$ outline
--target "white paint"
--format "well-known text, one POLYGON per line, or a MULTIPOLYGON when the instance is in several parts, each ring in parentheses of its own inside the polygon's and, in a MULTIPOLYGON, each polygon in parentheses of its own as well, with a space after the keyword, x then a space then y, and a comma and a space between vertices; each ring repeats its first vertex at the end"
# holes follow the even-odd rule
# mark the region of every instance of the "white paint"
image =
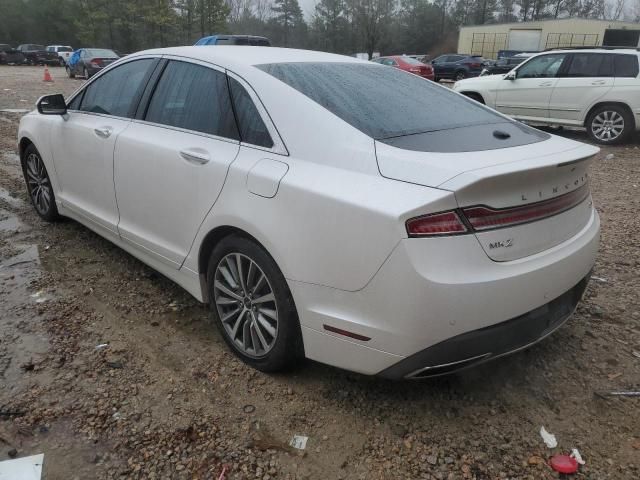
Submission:
POLYGON ((44 454, 30 456, 12 460, 8 460, 0 462, 0 480, 40 480, 42 472, 42 468, 44 459, 44 454))

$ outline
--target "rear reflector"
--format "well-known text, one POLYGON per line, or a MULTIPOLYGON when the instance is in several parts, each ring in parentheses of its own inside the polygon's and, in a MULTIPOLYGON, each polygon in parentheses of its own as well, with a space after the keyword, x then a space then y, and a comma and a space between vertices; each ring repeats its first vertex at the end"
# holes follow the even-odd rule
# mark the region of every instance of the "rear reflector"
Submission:
POLYGON ((480 231, 516 225, 535 221, 561 213, 574 207, 583 202, 589 194, 589 189, 587 183, 581 187, 569 193, 547 200, 517 207, 498 209, 482 206, 468 208, 464 208, 463 211, 469 222, 475 230, 480 231))
POLYGON ((368 337, 348 331, 334 327, 324 324, 323 326, 324 330, 341 335, 358 340, 363 341, 369 341, 371 337, 368 337))
POLYGON ((406 226, 409 236, 414 237, 448 235, 466 233, 467 229, 460 219, 457 212, 453 211, 444 212, 412 218, 406 222, 406 226))

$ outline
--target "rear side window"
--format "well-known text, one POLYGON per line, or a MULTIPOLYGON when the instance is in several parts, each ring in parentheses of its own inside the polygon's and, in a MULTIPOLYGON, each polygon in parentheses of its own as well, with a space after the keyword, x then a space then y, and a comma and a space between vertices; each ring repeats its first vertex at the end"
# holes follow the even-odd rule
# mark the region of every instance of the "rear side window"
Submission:
POLYGON ((473 101, 442 88, 432 82, 394 68, 384 68, 368 63, 285 63, 258 65, 259 68, 297 90, 362 132, 376 140, 467 126, 506 122, 504 118, 473 101))
POLYGON ((235 111, 240 131, 240 137, 243 142, 268 148, 273 147, 274 143, 253 101, 248 93, 242 85, 233 78, 229 77, 229 83, 235 111))
POLYGON ((638 57, 634 55, 614 55, 615 73, 616 77, 637 77, 639 73, 638 57))
POLYGON ((548 54, 535 57, 524 64, 517 70, 517 78, 548 78, 555 77, 563 62, 566 54, 548 54))
POLYGON ((80 107, 81 111, 111 115, 131 118, 137 105, 137 101, 146 84, 151 68, 155 63, 156 59, 143 59, 129 62, 105 73, 90 84, 85 90, 80 107))
POLYGON ((234 44, 234 39, 232 38, 217 38, 217 40, 213 40, 208 43, 210 45, 229 45, 234 44))
POLYGON ((145 119, 150 122, 171 126, 232 139, 240 140, 233 113, 225 74, 207 67, 189 63, 176 61, 170 61, 163 73, 157 85, 150 102, 145 119))
POLYGON ((590 53, 577 53, 572 55, 571 61, 569 65, 565 76, 570 77, 611 77, 614 75, 611 55, 590 53))

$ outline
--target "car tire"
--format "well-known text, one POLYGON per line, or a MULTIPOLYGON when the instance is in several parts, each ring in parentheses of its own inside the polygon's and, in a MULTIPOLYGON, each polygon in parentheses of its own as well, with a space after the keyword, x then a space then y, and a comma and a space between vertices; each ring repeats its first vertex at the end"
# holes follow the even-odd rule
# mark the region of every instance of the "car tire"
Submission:
POLYGON ((88 80, 90 77, 89 73, 86 67, 83 67, 83 74, 84 78, 88 80))
POLYGON ((74 77, 75 79, 75 74, 73 73, 72 72, 69 66, 66 66, 66 72, 69 78, 73 79, 74 77))
POLYGON ((593 141, 599 144, 606 145, 618 144, 626 140, 635 128, 634 119, 627 109, 618 105, 602 105, 594 110, 589 116, 585 125, 587 129, 588 134, 593 141))
POLYGON ((25 150, 23 154, 21 163, 29 197, 38 215, 44 220, 48 222, 54 222, 61 218, 58 212, 53 189, 49 176, 41 156, 35 146, 31 144, 25 150))
POLYGON ((263 372, 274 372, 292 368, 304 357, 301 330, 294 302, 284 276, 270 255, 256 242, 246 237, 234 234, 224 238, 213 249, 208 263, 207 281, 210 304, 214 320, 226 343, 242 361, 263 372))
POLYGON ((463 80, 465 77, 466 79, 466 73, 464 70, 460 70, 456 72, 455 71, 454 80, 456 81, 463 80))
POLYGON ((65 67, 66 65, 65 61, 61 58, 59 58, 58 63, 59 66, 61 67, 65 67))

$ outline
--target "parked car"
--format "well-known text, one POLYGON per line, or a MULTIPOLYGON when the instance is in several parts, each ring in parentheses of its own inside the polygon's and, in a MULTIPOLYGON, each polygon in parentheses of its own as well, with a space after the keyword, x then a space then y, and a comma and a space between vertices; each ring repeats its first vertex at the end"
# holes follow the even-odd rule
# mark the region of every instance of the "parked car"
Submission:
POLYGON ((591 199, 586 171, 598 148, 539 131, 510 119, 448 89, 392 68, 333 54, 292 49, 239 47, 232 49, 177 47, 133 53, 99 73, 65 101, 62 95, 46 95, 38 101, 37 110, 22 117, 17 137, 29 197, 42 220, 52 221, 63 215, 81 222, 179 284, 199 300, 209 303, 223 339, 241 360, 265 372, 295 366, 302 356, 349 370, 391 378, 417 378, 447 373, 522 349, 549 335, 570 317, 585 290, 597 253, 600 221, 591 199))
POLYGON ((415 59, 425 64, 430 64, 431 60, 431 59, 430 55, 426 54, 420 54, 416 55, 405 55, 407 56, 415 59))
POLYGON ((214 35, 210 36, 204 37, 195 44, 197 46, 220 45, 237 45, 266 46, 270 46, 271 44, 269 40, 265 37, 248 35, 214 35))
POLYGON ((479 76, 482 70, 484 60, 482 56, 472 55, 446 54, 436 58, 431 62, 434 70, 435 77, 435 81, 439 81, 442 79, 447 79, 460 80, 469 77, 479 76))
POLYGON ((0 64, 20 64, 25 63, 25 56, 19 51, 15 49, 8 44, 0 44, 0 64))
POLYGON ((75 76, 80 75, 87 79, 105 67, 117 60, 119 57, 114 51, 109 49, 89 48, 82 48, 72 53, 66 66, 67 75, 71 78, 75 78, 75 76))
POLYGON ((460 81, 453 86, 455 90, 517 119, 536 125, 551 125, 585 127, 591 139, 600 144, 611 144, 623 142, 635 131, 640 129, 640 105, 639 52, 632 49, 597 49, 555 50, 535 55, 504 76, 491 76, 460 81))
POLYGON ((493 62, 486 62, 480 76, 502 74, 508 73, 510 71, 515 67, 533 55, 529 53, 523 53, 512 56, 514 57, 506 57, 493 62))
POLYGON ((392 66, 401 70, 412 73, 430 80, 434 80, 434 74, 432 66, 423 63, 409 56, 402 56, 399 55, 395 56, 389 56, 381 57, 371 60, 382 65, 392 66))
POLYGON ((497 59, 509 58, 517 55, 531 53, 538 53, 540 52, 535 52, 519 50, 499 50, 497 54, 497 59))
POLYGON ((58 57, 58 61, 60 66, 65 67, 74 49, 70 46, 55 45, 51 45, 46 47, 47 51, 56 53, 58 57))
POLYGON ((33 44, 22 44, 16 48, 24 55, 26 63, 33 65, 58 65, 58 56, 53 52, 48 52, 43 45, 33 44))

